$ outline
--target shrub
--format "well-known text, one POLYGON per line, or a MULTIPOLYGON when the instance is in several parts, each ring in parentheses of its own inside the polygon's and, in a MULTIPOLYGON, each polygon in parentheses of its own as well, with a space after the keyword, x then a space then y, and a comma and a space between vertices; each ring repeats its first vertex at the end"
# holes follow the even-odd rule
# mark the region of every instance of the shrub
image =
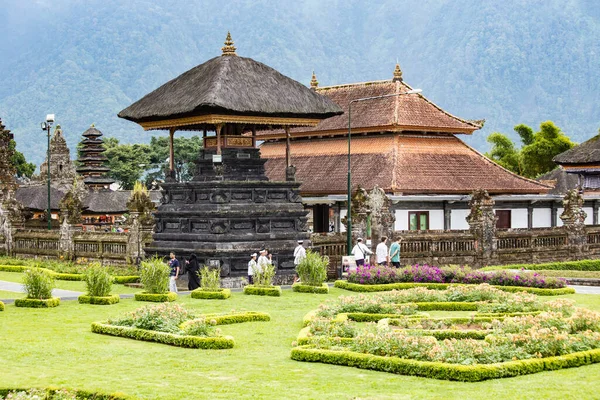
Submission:
POLYGON ((215 326, 217 325, 216 320, 211 320, 204 317, 200 317, 195 319, 186 321, 181 324, 180 328, 184 334, 188 335, 197 336, 204 336, 206 337, 217 336, 215 326))
POLYGON ((201 289, 196 289, 191 292, 191 298, 198 299, 228 299, 231 295, 231 289, 221 289, 217 291, 205 291, 201 289))
POLYGON ((84 277, 87 289, 87 295, 94 297, 105 297, 109 295, 112 288, 112 283, 113 279, 107 271, 98 263, 94 263, 89 266, 84 273, 84 277))
POLYGON ((45 270, 37 268, 32 268, 25 271, 24 278, 24 287, 27 299, 50 299, 52 296, 52 291, 55 285, 53 276, 45 270))
POLYGON ((16 307, 35 308, 49 308, 58 306, 60 303, 60 298, 56 297, 53 297, 48 299, 35 299, 25 298, 15 299, 15 303, 14 303, 16 307))
POLYGON ((152 294, 160 294, 167 293, 168 291, 170 275, 170 267, 164 263, 162 259, 158 257, 154 257, 149 260, 143 261, 141 267, 140 280, 144 287, 146 292, 152 294))
POLYGON ((86 295, 82 295, 78 297, 78 302, 81 304, 107 305, 119 303, 121 297, 117 294, 113 295, 100 297, 86 295))
POLYGON ((277 297, 281 296, 282 292, 280 286, 273 286, 259 287, 255 285, 246 285, 243 290, 243 293, 247 295, 253 295, 272 296, 277 297))
POLYGON ((48 388, 46 389, 0 389, 0 399, 23 400, 69 400, 76 399, 99 400, 121 400, 134 399, 130 397, 119 393, 107 394, 82 390, 63 389, 53 388, 48 388))
POLYGON ((238 312, 232 311, 231 313, 223 314, 207 314, 203 316, 212 320, 216 321, 216 325, 223 325, 239 323, 247 322, 266 321, 270 321, 270 315, 266 313, 260 312, 254 312, 250 311, 246 312, 238 312))
POLYGON ((296 270, 303 285, 316 286, 321 286, 327 277, 327 268, 329 264, 329 258, 326 256, 322 256, 318 253, 308 250, 306 252, 306 257, 297 265, 296 270))
POLYGON ((181 306, 177 304, 164 303, 162 304, 142 307, 126 314, 122 318, 114 320, 109 320, 108 324, 119 326, 127 326, 142 329, 173 333, 181 333, 180 324, 194 316, 181 306))
POLYGON ((134 294, 134 298, 136 301, 159 302, 157 303, 169 302, 174 302, 177 298, 177 293, 171 292, 162 293, 158 294, 152 293, 140 292, 134 294))
POLYGON ((1 300, 0 303, 0 311, 4 311, 5 310, 5 306, 3 302, 1 300))
POLYGON ((325 294, 329 293, 329 287, 327 283, 323 283, 319 286, 304 285, 300 283, 296 283, 292 285, 292 289, 294 292, 305 293, 310 293, 325 294))
POLYGON ((266 264, 260 268, 255 269, 253 277, 254 286, 259 287, 268 287, 273 286, 273 279, 276 273, 275 266, 270 264, 266 264))
POLYGON ((211 291, 216 292, 220 290, 220 282, 221 268, 212 268, 205 266, 200 270, 201 286, 202 291, 211 291))
POLYGON ((600 271, 600 259, 596 259, 594 260, 583 260, 575 261, 555 262, 535 264, 516 264, 497 266, 491 266, 483 268, 482 270, 500 270, 507 269, 518 270, 522 269, 531 270, 567 270, 590 271, 600 271))

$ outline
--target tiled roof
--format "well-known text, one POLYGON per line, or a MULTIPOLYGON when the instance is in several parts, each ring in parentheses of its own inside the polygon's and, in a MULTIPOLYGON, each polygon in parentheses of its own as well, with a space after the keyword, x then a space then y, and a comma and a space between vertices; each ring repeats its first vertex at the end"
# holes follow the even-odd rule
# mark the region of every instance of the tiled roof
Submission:
MULTIPOLYGON (((485 189, 494 194, 529 193, 546 193, 549 187, 510 172, 485 157, 453 135, 422 135, 389 134, 352 138, 352 186, 359 184, 368 189, 377 185, 389 193, 417 194, 421 193, 452 194, 468 194, 477 189, 485 189)), ((327 138, 329 139, 296 140, 291 143, 292 163, 297 169, 297 179, 302 182, 301 190, 303 194, 334 194, 345 193, 347 189, 347 142, 345 138, 327 138)), ((265 142, 261 147, 262 156, 268 159, 266 166, 267 176, 272 180, 283 180, 285 172, 285 142, 265 142)))
MULTIPOLYGON (((410 94, 370 100, 353 103, 351 123, 353 132, 396 131, 427 131, 461 133, 469 134, 481 128, 480 124, 462 119, 450 114, 431 102, 420 94, 410 94)), ((292 136, 307 136, 328 134, 345 134, 348 129, 348 108, 351 100, 406 92, 413 89, 403 82, 388 80, 317 88, 317 92, 327 97, 337 104, 344 110, 344 114, 325 119, 313 128, 306 127, 294 128, 290 131, 292 136)), ((285 134, 280 130, 262 131, 257 133, 260 138, 280 138, 285 134)))

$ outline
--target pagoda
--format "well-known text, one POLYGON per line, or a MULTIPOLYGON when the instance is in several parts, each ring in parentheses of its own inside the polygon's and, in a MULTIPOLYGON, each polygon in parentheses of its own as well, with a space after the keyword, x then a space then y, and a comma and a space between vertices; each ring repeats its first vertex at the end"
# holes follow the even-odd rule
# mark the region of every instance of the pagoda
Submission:
POLYGON ((146 130, 168 130, 170 137, 170 170, 167 180, 162 186, 162 203, 155 214, 156 225, 153 243, 146 250, 147 254, 168 255, 172 250, 180 258, 195 252, 201 264, 220 266, 222 277, 241 277, 247 275, 247 263, 251 254, 263 248, 269 248, 282 281, 293 273, 293 252, 297 240, 307 238, 306 217, 289 147, 283 173, 285 178, 278 181, 270 181, 265 173, 264 162, 256 145, 256 130, 279 128, 289 133, 291 127, 304 126, 315 126, 322 120, 342 113, 341 109, 332 101, 265 65, 249 58, 238 56, 233 41, 228 33, 222 54, 186 72, 155 90, 119 113, 119 117, 138 123, 146 130), (173 136, 176 130, 203 131, 204 147, 198 156, 196 172, 191 182, 175 182, 173 136))
POLYGON ((105 175, 110 169, 106 166, 107 158, 104 154, 105 150, 102 138, 102 133, 93 125, 82 134, 84 138, 80 143, 78 162, 77 172, 83 176, 86 187, 96 190, 103 189, 109 189, 114 180, 105 175))

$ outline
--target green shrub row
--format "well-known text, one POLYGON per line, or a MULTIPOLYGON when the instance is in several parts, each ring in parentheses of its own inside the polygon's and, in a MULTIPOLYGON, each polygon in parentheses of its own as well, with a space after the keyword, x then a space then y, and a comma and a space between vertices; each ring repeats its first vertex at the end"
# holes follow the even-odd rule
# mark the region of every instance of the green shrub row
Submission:
MULTIPOLYGON (((305 327, 300 331, 298 336, 296 340, 296 346, 302 346, 306 345, 311 344, 316 340, 318 340, 319 336, 310 336, 310 327, 305 327)), ((337 338, 342 344, 346 343, 347 344, 353 341, 353 338, 337 338)))
MULTIPOLYGON (((74 393, 78 399, 93 400, 133 400, 137 398, 126 395, 122 393, 117 393, 107 394, 93 391, 66 389, 74 393)), ((28 392, 34 388, 0 388, 0 398, 6 397, 9 393, 14 392, 28 392)), ((53 395, 57 392, 66 388, 50 387, 42 389, 46 391, 46 395, 49 396, 53 395)))
POLYGON ((118 284, 135 283, 139 283, 141 277, 133 275, 131 276, 113 276, 113 283, 118 284))
POLYGON ((231 295, 231 289, 222 289, 218 291, 205 291, 200 288, 192 291, 190 296, 195 299, 228 299, 231 295))
POLYGON ((516 264, 496 266, 489 266, 482 269, 483 270, 519 269, 536 270, 567 270, 590 271, 600 271, 600 259, 595 260, 591 259, 589 260, 570 261, 560 262, 555 262, 535 264, 516 264))
POLYGON ((311 362, 319 362, 329 364, 341 365, 405 375, 416 376, 447 380, 472 382, 530 374, 550 370, 575 367, 600 362, 600 349, 579 352, 561 356, 521 360, 487 365, 464 365, 411 360, 394 357, 387 357, 344 351, 336 351, 312 348, 308 346, 292 348, 291 355, 292 360, 311 362))
POLYGON ((432 330, 416 329, 404 329, 403 332, 428 336, 434 336, 437 340, 454 339, 470 339, 483 340, 492 331, 480 330, 467 330, 445 329, 432 330))
MULTIPOLYGON (((404 283, 382 284, 369 285, 350 283, 343 280, 336 280, 334 286, 339 288, 356 292, 374 292, 409 289, 416 287, 425 287, 429 289, 436 289, 441 290, 446 289, 450 286, 465 286, 461 284, 423 283, 404 283)), ((547 289, 531 287, 507 286, 491 285, 495 288, 503 291, 515 293, 516 292, 527 292, 542 296, 549 296, 570 294, 574 294, 575 290, 571 288, 547 289)))
MULTIPOLYGON (((84 274, 78 274, 58 273, 49 269, 45 268, 38 268, 45 271, 46 271, 52 275, 56 280, 73 281, 84 281, 84 274)), ((29 269, 34 268, 30 266, 10 265, 0 265, 0 271, 9 272, 24 272, 29 269)), ((113 276, 113 282, 117 284, 131 283, 135 283, 139 282, 140 276, 113 276)))
POLYGON ((96 296, 82 295, 78 297, 78 302, 82 304, 105 305, 110 305, 114 304, 119 303, 121 297, 117 294, 106 296, 99 297, 101 296, 96 296))
POLYGON ((261 321, 270 321, 270 315, 266 313, 260 312, 253 312, 252 311, 248 312, 238 313, 221 315, 213 314, 207 314, 200 316, 209 320, 215 320, 217 325, 224 325, 240 323, 248 322, 261 321))
POLYGON ((262 286, 246 285, 243 290, 243 293, 247 295, 273 296, 278 297, 282 295, 282 291, 280 286, 262 286))
POLYGON ((347 314, 347 318, 351 320, 357 322, 377 322, 385 318, 397 318, 399 314, 375 314, 359 312, 351 312, 347 314))
POLYGON ((53 297, 49 299, 35 299, 23 298, 15 299, 15 303, 14 303, 16 307, 33 308, 48 308, 57 307, 60 303, 60 298, 56 297, 53 297))
POLYGON ((134 298, 136 301, 157 302, 174 302, 177 298, 177 293, 171 292, 164 293, 158 294, 143 292, 138 292, 140 293, 135 293, 134 298))
POLYGON ((418 302, 417 305, 419 311, 476 311, 479 303, 475 302, 418 302))
MULTIPOLYGON (((422 316, 418 319, 429 319, 437 321, 442 321, 455 324, 482 323, 487 322, 491 322, 495 320, 503 320, 508 317, 516 316, 521 315, 526 315, 529 313, 517 313, 497 314, 493 314, 476 314, 470 317, 439 317, 435 318, 423 317, 422 316)), ((397 315, 389 318, 389 325, 399 325, 399 319, 397 315)), ((416 318, 419 316, 409 316, 409 318, 416 318)), ((541 312, 530 313, 534 315, 541 312)), ((381 320, 382 318, 377 319, 381 320)), ((376 322, 375 320, 372 322, 376 322)), ((381 316, 382 314, 378 315, 381 316)))
POLYGON ((0 311, 4 311, 5 310, 5 306, 3 302, 1 300, 0 303, 0 311))
POLYGON ((299 283, 297 283, 292 285, 292 289, 294 292, 305 293, 328 294, 329 292, 329 286, 326 284, 328 283, 324 283, 320 286, 316 286, 306 285, 299 283))
POLYGON ((107 335, 123 337, 138 340, 156 342, 180 347, 206 349, 228 349, 234 347, 234 340, 232 336, 212 337, 185 336, 168 333, 121 326, 115 326, 97 322, 92 323, 92 332, 107 335))

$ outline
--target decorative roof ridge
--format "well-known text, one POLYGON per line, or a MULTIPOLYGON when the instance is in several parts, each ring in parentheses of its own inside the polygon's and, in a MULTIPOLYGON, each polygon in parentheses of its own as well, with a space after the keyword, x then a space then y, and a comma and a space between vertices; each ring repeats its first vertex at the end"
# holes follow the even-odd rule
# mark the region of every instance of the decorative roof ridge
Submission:
POLYGON ((475 153, 486 162, 490 164, 503 170, 509 174, 517 178, 526 182, 540 186, 547 189, 552 189, 553 187, 539 182, 535 180, 524 177, 513 172, 500 165, 487 157, 486 156, 457 137, 454 138, 459 141, 462 145, 466 147, 475 153))
POLYGON ((393 82, 389 79, 385 79, 387 80, 381 80, 369 81, 353 83, 341 84, 337 85, 325 86, 318 87, 316 90, 317 92, 332 89, 337 89, 349 87, 374 85, 377 84, 390 84, 393 82))

